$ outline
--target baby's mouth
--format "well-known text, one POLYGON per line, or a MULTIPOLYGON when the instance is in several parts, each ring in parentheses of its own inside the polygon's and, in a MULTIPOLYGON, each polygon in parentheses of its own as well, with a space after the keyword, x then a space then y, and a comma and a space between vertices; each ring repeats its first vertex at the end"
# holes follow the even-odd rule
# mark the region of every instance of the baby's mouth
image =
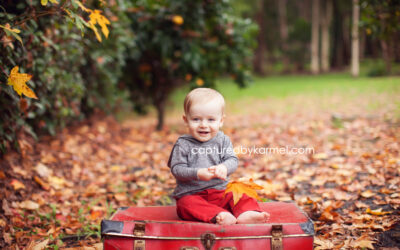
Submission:
POLYGON ((198 131, 199 134, 204 136, 208 134, 209 132, 200 131, 199 133, 198 131))

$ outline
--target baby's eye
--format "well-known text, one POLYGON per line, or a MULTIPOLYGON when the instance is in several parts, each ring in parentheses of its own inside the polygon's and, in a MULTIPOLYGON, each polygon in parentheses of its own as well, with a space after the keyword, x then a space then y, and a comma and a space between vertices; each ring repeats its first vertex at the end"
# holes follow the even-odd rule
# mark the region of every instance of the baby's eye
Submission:
POLYGON ((212 118, 211 118, 207 120, 210 122, 214 122, 216 120, 212 118))
POLYGON ((194 118, 191 120, 195 121, 199 121, 201 119, 197 118, 194 118))

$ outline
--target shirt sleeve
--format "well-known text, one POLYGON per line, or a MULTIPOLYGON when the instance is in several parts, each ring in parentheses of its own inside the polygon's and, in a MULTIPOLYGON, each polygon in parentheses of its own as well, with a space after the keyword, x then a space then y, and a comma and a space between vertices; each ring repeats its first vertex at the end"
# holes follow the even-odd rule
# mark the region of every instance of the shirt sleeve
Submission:
POLYGON ((182 146, 175 144, 172 150, 168 163, 168 167, 170 168, 173 175, 177 180, 183 181, 198 180, 197 173, 197 169, 188 167, 188 162, 187 153, 186 151, 182 146))
POLYGON ((231 174, 237 169, 238 165, 238 159, 235 154, 233 148, 233 146, 229 138, 230 137, 225 136, 223 143, 224 154, 222 158, 222 164, 226 166, 227 168, 227 174, 229 175, 231 174))

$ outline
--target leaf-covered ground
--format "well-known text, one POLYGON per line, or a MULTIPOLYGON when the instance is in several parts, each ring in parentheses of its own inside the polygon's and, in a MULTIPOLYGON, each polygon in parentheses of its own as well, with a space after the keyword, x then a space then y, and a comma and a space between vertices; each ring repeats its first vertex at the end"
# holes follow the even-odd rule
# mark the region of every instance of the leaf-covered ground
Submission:
MULTIPOLYGON (((240 164, 232 179, 251 178, 265 189, 258 192, 262 198, 273 200, 294 200, 315 222, 316 235, 314 243, 316 249, 348 248, 381 249, 397 249, 400 245, 400 190, 400 124, 398 114, 390 107, 373 112, 364 112, 361 99, 356 102, 358 108, 335 113, 315 108, 311 111, 305 108, 289 113, 275 111, 257 112, 263 105, 272 105, 258 101, 252 112, 227 116, 223 130, 232 139, 234 146, 271 148, 278 147, 300 148, 311 147, 315 150, 314 154, 239 154, 240 164)), ((19 141, 22 151, 22 158, 14 153, 7 154, 1 161, 0 180, 1 193, 0 236, 0 249, 9 249, 67 248, 102 249, 99 234, 99 224, 101 219, 109 217, 116 208, 123 206, 165 205, 174 203, 170 196, 175 183, 166 164, 173 144, 179 135, 186 132, 178 115, 169 119, 164 130, 159 132, 154 130, 155 121, 152 117, 131 119, 119 124, 111 117, 94 117, 84 123, 63 130, 54 138, 43 138, 37 145, 27 138, 19 141)))

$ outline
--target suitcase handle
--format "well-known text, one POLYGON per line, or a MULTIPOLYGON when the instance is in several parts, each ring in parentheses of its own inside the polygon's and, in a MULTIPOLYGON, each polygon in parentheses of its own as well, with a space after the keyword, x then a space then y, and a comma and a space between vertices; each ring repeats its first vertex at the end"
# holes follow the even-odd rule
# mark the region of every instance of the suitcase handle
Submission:
POLYGON ((216 237, 215 234, 210 233, 206 233, 201 236, 201 241, 203 245, 206 250, 211 250, 211 249, 215 242, 216 237))

